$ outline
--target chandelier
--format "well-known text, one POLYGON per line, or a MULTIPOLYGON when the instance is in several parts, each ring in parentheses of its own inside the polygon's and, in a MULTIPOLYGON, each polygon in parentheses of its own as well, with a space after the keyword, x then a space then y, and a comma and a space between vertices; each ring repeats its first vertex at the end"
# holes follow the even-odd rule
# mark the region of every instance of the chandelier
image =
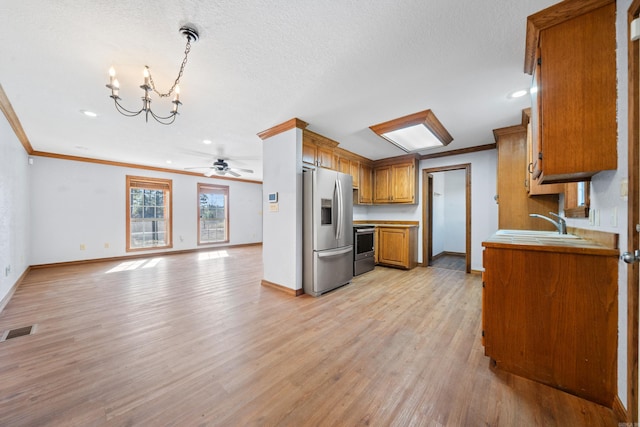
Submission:
POLYGON ((181 64, 178 75, 170 89, 166 93, 162 93, 157 90, 148 65, 143 69, 144 83, 140 87, 145 92, 142 98, 142 108, 137 111, 132 111, 123 107, 120 102, 119 91, 120 88, 114 67, 109 68, 109 83, 105 86, 111 90, 111 97, 114 101, 116 110, 122 114, 129 117, 134 117, 144 112, 146 123, 150 116, 158 122, 165 125, 173 124, 178 113, 178 107, 183 104, 180 101, 180 92, 179 83, 184 71, 189 53, 191 48, 191 42, 196 42, 199 37, 197 30, 191 26, 182 26, 179 31, 187 40, 184 52, 184 58, 181 64), (160 116, 153 112, 151 108, 151 103, 150 92, 154 92, 161 98, 169 97, 174 94, 172 102, 173 106, 169 116, 160 116))

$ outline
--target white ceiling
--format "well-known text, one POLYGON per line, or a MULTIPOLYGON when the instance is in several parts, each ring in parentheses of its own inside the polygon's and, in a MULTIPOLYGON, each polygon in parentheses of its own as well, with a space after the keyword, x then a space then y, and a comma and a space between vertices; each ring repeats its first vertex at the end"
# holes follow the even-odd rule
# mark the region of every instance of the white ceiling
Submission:
MULTIPOLYGON (((177 169, 210 165, 218 155, 231 159, 229 165, 256 171, 243 178, 262 180, 262 141, 255 134, 295 117, 310 123, 308 129, 340 142, 340 147, 373 159, 405 154, 370 131, 369 126, 430 108, 455 139, 448 147, 428 151, 437 152, 493 143, 492 129, 520 123, 522 109, 529 106, 528 98, 508 99, 509 92, 530 86, 530 77, 523 73, 526 17, 557 2, 549 0, 487 1, 438 0, 137 0, 99 0, 88 2, 65 0, 0 1, 0 81, 34 149, 40 151, 177 169), (174 124, 167 127, 139 117, 129 119, 116 112, 106 86, 110 65, 118 71, 123 105, 139 110, 143 67, 148 64, 158 88, 166 92, 176 78, 186 42, 177 30, 185 23, 196 24, 201 39, 193 45, 181 84, 181 113, 174 124), (92 110, 99 116, 91 120, 79 111, 92 110), (203 139, 213 140, 213 145, 203 145, 203 139)), ((152 109, 162 115, 171 109, 170 101, 154 98, 152 109)))

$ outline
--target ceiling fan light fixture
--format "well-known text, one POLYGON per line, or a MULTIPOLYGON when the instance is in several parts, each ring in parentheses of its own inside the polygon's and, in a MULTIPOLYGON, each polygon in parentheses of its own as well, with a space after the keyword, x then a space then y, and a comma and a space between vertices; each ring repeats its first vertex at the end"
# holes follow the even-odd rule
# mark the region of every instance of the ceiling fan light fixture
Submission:
POLYGON ((453 138, 437 118, 433 112, 429 109, 369 127, 376 134, 395 145, 406 152, 416 152, 422 150, 445 146, 451 142, 453 138))
POLYGON ((120 87, 119 81, 116 77, 116 72, 113 66, 109 68, 109 83, 105 86, 110 89, 111 93, 110 97, 114 100, 116 110, 122 114, 129 117, 134 117, 144 112, 146 123, 150 116, 159 123, 167 125, 172 124, 178 114, 178 107, 183 104, 180 100, 180 89, 179 84, 184 72, 192 42, 196 42, 199 38, 198 32, 194 26, 186 25, 181 27, 179 31, 187 40, 184 52, 184 57, 181 64, 178 75, 170 89, 165 94, 157 90, 149 67, 145 65, 143 72, 143 83, 140 87, 144 92, 142 108, 137 111, 128 110, 121 105, 119 93, 120 87), (169 97, 173 94, 174 96, 171 102, 173 105, 172 109, 168 116, 160 116, 153 112, 151 108, 150 92, 155 92, 160 98, 169 97))

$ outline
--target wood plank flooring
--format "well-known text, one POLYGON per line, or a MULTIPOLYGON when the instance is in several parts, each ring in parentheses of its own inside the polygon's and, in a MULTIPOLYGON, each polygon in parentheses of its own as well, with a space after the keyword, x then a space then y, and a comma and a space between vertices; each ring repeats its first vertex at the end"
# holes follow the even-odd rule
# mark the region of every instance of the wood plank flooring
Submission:
POLYGON ((460 254, 442 253, 433 258, 430 267, 441 268, 462 271, 464 272, 466 268, 466 258, 464 254, 460 254))
POLYGON ((36 324, 35 334, 0 342, 0 426, 204 426, 350 426, 354 425, 497 426, 617 426, 613 411, 545 386, 491 368, 481 345, 481 278, 477 275, 437 268, 415 268, 409 272, 381 267, 355 278, 351 284, 319 298, 295 297, 259 285, 262 278, 261 246, 137 259, 127 262, 108 262, 31 270, 0 317, 0 331, 36 324))

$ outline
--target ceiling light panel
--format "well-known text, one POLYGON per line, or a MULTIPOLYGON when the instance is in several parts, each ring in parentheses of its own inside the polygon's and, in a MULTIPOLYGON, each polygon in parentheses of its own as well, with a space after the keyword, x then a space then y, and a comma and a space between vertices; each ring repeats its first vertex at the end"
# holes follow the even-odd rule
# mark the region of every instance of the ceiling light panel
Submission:
POLYGON ((380 136, 407 152, 414 152, 448 145, 453 139, 453 138, 431 110, 426 110, 369 127, 371 130, 380 136))

